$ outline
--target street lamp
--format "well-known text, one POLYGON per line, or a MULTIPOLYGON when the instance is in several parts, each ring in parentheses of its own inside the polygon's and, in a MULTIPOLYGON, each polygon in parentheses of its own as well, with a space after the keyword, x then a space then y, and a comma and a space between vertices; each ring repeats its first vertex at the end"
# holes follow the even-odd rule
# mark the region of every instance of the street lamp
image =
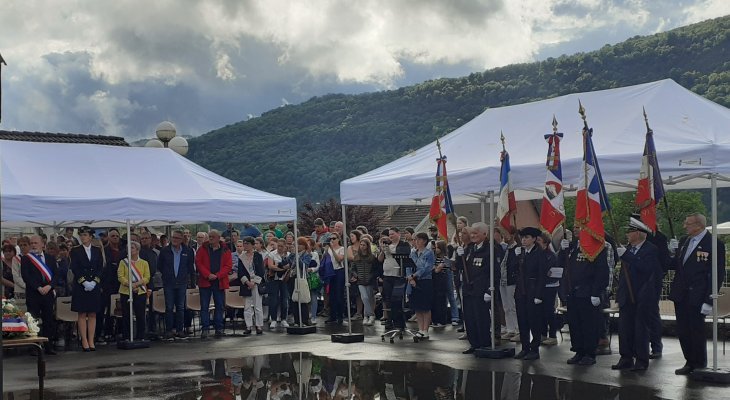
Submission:
POLYGON ((176 136, 176 128, 170 121, 164 121, 157 125, 155 132, 158 139, 151 139, 146 143, 145 147, 168 148, 183 156, 187 155, 188 149, 188 143, 186 139, 182 137, 176 136))

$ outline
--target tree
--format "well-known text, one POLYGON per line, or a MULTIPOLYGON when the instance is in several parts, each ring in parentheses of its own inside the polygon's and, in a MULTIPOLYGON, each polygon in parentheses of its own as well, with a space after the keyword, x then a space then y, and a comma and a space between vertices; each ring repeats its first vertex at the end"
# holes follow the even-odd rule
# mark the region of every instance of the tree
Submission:
MULTIPOLYGON (((327 225, 331 221, 342 221, 342 206, 337 200, 331 198, 323 203, 312 204, 311 202, 306 202, 303 206, 303 210, 299 212, 299 226, 300 232, 307 233, 314 231, 314 220, 321 217, 327 225)), ((346 206, 347 229, 351 230, 360 225, 365 226, 370 234, 374 234, 378 224, 375 212, 372 208, 359 206, 346 206)))

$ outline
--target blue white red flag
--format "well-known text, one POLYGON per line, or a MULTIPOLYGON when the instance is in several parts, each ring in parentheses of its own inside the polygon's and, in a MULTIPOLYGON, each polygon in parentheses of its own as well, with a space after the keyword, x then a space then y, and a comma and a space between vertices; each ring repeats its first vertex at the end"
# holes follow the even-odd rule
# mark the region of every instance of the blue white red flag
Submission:
POLYGON ((436 184, 436 192, 432 199, 431 207, 429 211, 429 218, 438 228, 439 235, 442 240, 447 240, 447 225, 448 215, 453 213, 454 208, 449 188, 446 167, 446 156, 441 156, 437 161, 436 184))
POLYGON ((510 217, 516 210, 516 202, 513 189, 512 190, 510 175, 510 165, 508 152, 505 149, 501 154, 500 186, 500 190, 497 211, 497 217, 501 226, 507 229, 511 226, 510 217))
POLYGON ((663 184, 658 164, 653 137, 653 132, 650 128, 646 134, 646 138, 640 173, 635 201, 636 206, 640 209, 641 219, 654 233, 657 229, 656 206, 663 198, 665 194, 663 184))
POLYGON ((603 212, 609 210, 610 206, 600 172, 592 141, 592 129, 584 129, 583 134, 584 161, 579 182, 579 189, 577 193, 575 222, 581 227, 579 241, 583 254, 592 262, 604 248, 605 238, 605 231, 603 221, 603 212))
POLYGON ((560 142, 564 134, 555 132, 557 133, 546 134, 545 138, 548 143, 548 149, 546 165, 547 171, 543 199, 541 207, 540 222, 541 229, 551 234, 554 232, 557 227, 563 223, 565 219, 564 198, 562 175, 562 170, 560 158, 560 142))

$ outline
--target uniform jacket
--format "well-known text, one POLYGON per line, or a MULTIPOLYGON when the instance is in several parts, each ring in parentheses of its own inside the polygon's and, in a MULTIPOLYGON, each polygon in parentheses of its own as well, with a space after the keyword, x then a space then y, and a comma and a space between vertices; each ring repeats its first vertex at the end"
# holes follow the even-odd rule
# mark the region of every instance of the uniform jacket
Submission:
POLYGON ((77 287, 81 287, 81 284, 85 281, 95 281, 99 285, 101 281, 101 277, 103 272, 104 264, 102 253, 102 249, 96 246, 91 245, 91 259, 90 261, 82 244, 72 248, 70 252, 71 263, 70 267, 74 277, 75 283, 78 283, 77 287))
MULTIPOLYGON (((670 267, 676 271, 671 287, 669 299, 678 302, 686 301, 699 308, 702 303, 713 304, 710 296, 712 292, 711 284, 712 258, 712 236, 708 231, 694 249, 688 249, 689 238, 684 237, 670 267), (685 263, 684 257, 687 252, 691 252, 685 263)), ((717 272, 718 289, 725 280, 725 244, 718 239, 717 244, 718 257, 717 272)))
POLYGON ((565 291, 565 296, 573 296, 577 298, 602 297, 609 283, 609 269, 607 259, 607 251, 605 247, 593 262, 590 261, 582 254, 576 240, 568 249, 561 250, 559 259, 567 259, 567 265, 563 275, 561 286, 565 291))
POLYGON ((656 302, 655 289, 655 282, 656 276, 661 276, 663 273, 657 247, 646 240, 641 246, 636 254, 632 254, 630 246, 621 257, 622 266, 618 280, 618 285, 616 297, 619 308, 631 303, 631 298, 626 277, 627 271, 628 270, 635 302, 641 304, 649 304, 656 302))
MULTIPOLYGON (((466 247, 464 257, 465 264, 464 270, 463 293, 467 296, 482 296, 487 293, 490 285, 490 258, 489 241, 485 240, 480 248, 477 250, 477 244, 471 243, 466 247)), ((503 255, 501 246, 497 244, 494 249, 494 278, 495 282, 499 282, 500 278, 500 270, 499 266, 502 260, 503 255)))
POLYGON ((543 299, 549 268, 546 255, 539 245, 535 244, 529 253, 523 248, 521 253, 518 257, 518 278, 516 283, 515 294, 515 298, 527 297, 528 299, 532 298, 543 299))

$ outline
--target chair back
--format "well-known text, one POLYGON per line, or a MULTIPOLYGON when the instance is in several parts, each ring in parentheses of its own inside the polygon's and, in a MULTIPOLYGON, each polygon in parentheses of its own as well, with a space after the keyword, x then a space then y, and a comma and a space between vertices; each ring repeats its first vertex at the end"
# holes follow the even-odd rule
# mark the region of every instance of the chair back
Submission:
POLYGON ((153 311, 156 313, 164 314, 166 310, 164 292, 164 290, 157 290, 153 292, 152 296, 152 301, 153 311))
POLYGON ((198 289, 187 289, 186 294, 186 308, 192 311, 197 312, 201 312, 201 303, 200 294, 198 289))
POLYGON ((122 307, 127 306, 129 305, 125 305, 121 304, 120 295, 119 293, 115 294, 112 294, 110 298, 113 312, 112 313, 112 317, 117 318, 122 318, 123 316, 123 312, 122 307))
POLYGON ((71 310, 71 296, 65 297, 56 297, 56 320, 64 322, 77 322, 78 317, 78 313, 71 310))
POLYGON ((240 287, 235 286, 225 290, 225 301, 226 307, 233 308, 245 308, 245 303, 244 299, 240 294, 240 287))
POLYGON ((721 287, 718 293, 717 306, 717 313, 719 318, 726 318, 730 316, 730 288, 726 287, 721 287))

